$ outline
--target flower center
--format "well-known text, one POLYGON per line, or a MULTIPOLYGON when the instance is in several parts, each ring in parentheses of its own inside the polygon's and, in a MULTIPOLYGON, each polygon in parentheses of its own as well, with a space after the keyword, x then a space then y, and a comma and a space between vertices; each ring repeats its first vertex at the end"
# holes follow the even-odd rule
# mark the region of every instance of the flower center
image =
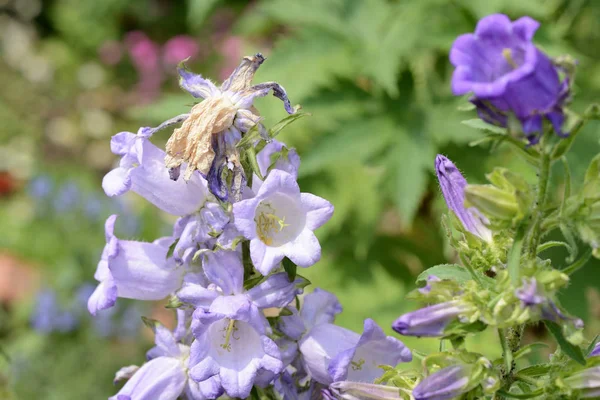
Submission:
POLYGON ((352 370, 356 371, 358 370, 362 370, 362 367, 365 362, 366 361, 362 358, 357 362, 353 361, 351 362, 351 366, 352 370))
POLYGON ((502 55, 510 66, 514 69, 516 69, 519 67, 518 66, 513 57, 512 49, 508 48, 504 48, 502 51, 502 55))
POLYGON ((305 226, 306 222, 306 212, 302 209, 298 199, 286 194, 276 193, 261 202, 257 207, 254 220, 256 224, 256 233, 260 240, 267 245, 275 247, 281 246, 295 239, 301 233, 305 226))
POLYGON ((275 233, 282 232, 285 227, 290 225, 285 223, 285 216, 281 218, 275 214, 275 211, 269 203, 264 202, 259 205, 260 210, 255 218, 255 221, 257 225, 257 232, 259 237, 266 245, 273 245, 273 237, 275 233))
POLYGON ((231 351, 231 347, 230 340, 232 338, 239 341, 240 337, 235 335, 238 330, 236 326, 236 320, 232 320, 220 331, 223 332, 222 338, 226 340, 222 344, 218 345, 225 350, 229 352, 231 351))

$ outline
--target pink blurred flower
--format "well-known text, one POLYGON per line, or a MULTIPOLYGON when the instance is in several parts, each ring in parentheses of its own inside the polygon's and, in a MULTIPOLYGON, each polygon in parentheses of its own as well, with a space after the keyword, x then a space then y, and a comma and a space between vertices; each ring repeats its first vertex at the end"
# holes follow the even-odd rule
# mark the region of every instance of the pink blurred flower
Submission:
POLYGON ((243 43, 241 38, 236 36, 228 36, 222 43, 220 47, 220 53, 223 57, 224 61, 221 68, 220 67, 219 76, 221 80, 225 80, 233 71, 237 66, 239 64, 239 60, 243 57, 242 52, 242 45, 243 43))
POLYGON ((178 64, 181 61, 189 57, 189 58, 193 59, 197 57, 200 49, 199 46, 192 37, 185 35, 181 35, 173 37, 163 45, 163 60, 167 67, 168 68, 178 64))
POLYGON ((159 68, 159 57, 160 47, 149 38, 148 38, 144 32, 138 31, 134 31, 127 34, 125 41, 130 56, 135 67, 141 72, 156 72, 159 68))

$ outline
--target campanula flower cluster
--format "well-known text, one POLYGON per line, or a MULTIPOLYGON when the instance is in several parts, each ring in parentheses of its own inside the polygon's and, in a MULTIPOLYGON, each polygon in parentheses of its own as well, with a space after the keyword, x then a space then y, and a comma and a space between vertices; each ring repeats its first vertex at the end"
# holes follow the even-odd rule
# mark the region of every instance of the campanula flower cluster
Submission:
POLYGON ((559 292, 569 284, 570 276, 599 252, 600 158, 596 157, 588 169, 581 193, 572 194, 569 180, 560 201, 553 201, 550 175, 553 163, 564 157, 583 124, 600 113, 587 112, 580 116, 567 108, 573 78, 532 42, 539 24, 527 16, 514 21, 500 14, 482 18, 473 34, 464 34, 455 40, 449 59, 455 67, 451 87, 455 95, 469 94, 480 119, 497 126, 485 140, 511 144, 536 171, 536 182, 524 178, 522 173, 500 166, 487 175, 488 184, 471 184, 449 158, 438 154, 433 164, 441 192, 450 212, 442 221, 459 264, 439 264, 422 272, 408 297, 424 304, 422 308, 400 315, 391 327, 398 335, 441 338, 440 352, 427 355, 409 349, 395 336, 389 336, 370 317, 364 320, 362 334, 334 324, 342 308, 335 295, 319 288, 303 293, 310 282, 297 272, 315 265, 321 258, 321 246, 314 232, 331 218, 334 208, 326 199, 302 191, 297 182, 300 158, 295 150, 274 139, 281 129, 304 114, 292 107, 284 88, 275 82, 252 84, 253 76, 265 59, 260 54, 245 58, 221 87, 179 65, 180 86, 199 101, 189 111, 154 128, 142 127, 137 133, 121 132, 111 138, 111 151, 120 158, 119 164, 103 178, 102 186, 109 197, 132 191, 175 219, 171 235, 146 243, 115 236, 116 214, 105 220, 106 243, 94 277, 99 283, 87 302, 91 314, 114 307, 119 298, 154 301, 167 299, 166 307, 176 310, 178 324, 172 331, 153 319, 143 320, 155 332, 155 343, 142 366, 123 366, 114 380, 128 380, 111 400, 155 400, 237 398, 298 400, 303 399, 405 399, 426 400, 508 398, 592 398, 600 395, 600 346, 594 341, 584 346, 583 321, 561 306, 559 292), (547 363, 517 368, 516 360, 528 356, 533 346, 521 344, 526 324, 543 323, 560 346, 547 363), (270 93, 282 101, 288 118, 268 129, 252 102, 270 93), (468 349, 466 338, 489 329, 496 333, 503 357, 496 360, 468 349), (557 245, 568 249, 567 266, 560 269, 542 252, 557 245), (164 150, 154 145, 154 135, 173 127, 164 150), (580 118, 571 132, 564 130, 566 114, 580 118), (544 241, 549 231, 560 230, 566 241, 544 241), (416 354, 420 361, 420 371, 408 367, 416 354), (576 237, 589 248, 580 256, 576 237))
POLYGON ((282 101, 288 114, 295 114, 284 89, 274 82, 252 85, 252 77, 265 58, 259 54, 246 58, 220 87, 180 65, 180 86, 201 101, 187 114, 176 116, 155 128, 141 127, 137 133, 121 132, 111 138, 111 151, 120 158, 118 165, 103 178, 102 186, 108 197, 120 196, 130 191, 141 196, 162 211, 177 217, 171 235, 148 242, 128 240, 115 235, 116 215, 109 216, 105 224, 106 243, 94 277, 99 283, 87 302, 91 314, 114 307, 119 298, 153 301, 167 299, 167 306, 177 310, 178 324, 173 332, 153 319, 145 322, 154 330, 156 346, 148 352, 147 362, 140 367, 128 365, 116 373, 116 380, 128 379, 113 399, 214 399, 224 395, 234 398, 246 398, 257 392, 289 398, 326 394, 333 383, 352 381, 373 383, 382 373, 380 365, 394 366, 412 359, 411 351, 398 339, 387 336, 372 319, 365 320, 363 333, 359 334, 334 324, 334 317, 343 310, 334 294, 318 289, 300 298, 309 282, 295 270, 313 266, 321 258, 321 247, 314 232, 332 217, 333 205, 312 193, 303 193, 296 182, 300 159, 295 150, 274 139, 253 105, 253 99, 272 93, 282 101), (153 144, 153 135, 169 127, 176 127, 164 150, 153 144))

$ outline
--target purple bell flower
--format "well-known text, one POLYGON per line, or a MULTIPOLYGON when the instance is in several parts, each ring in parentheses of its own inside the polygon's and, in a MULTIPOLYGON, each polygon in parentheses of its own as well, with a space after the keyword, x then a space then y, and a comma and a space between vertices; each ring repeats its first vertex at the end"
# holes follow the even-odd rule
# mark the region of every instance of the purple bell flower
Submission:
POLYGON ((182 288, 177 292, 177 296, 180 300, 206 312, 219 314, 232 320, 241 321, 250 324, 259 334, 264 334, 268 325, 261 309, 276 307, 284 307, 293 300, 296 295, 301 294, 306 281, 299 277, 292 282, 289 281, 287 273, 282 272, 270 276, 259 284, 248 290, 244 290, 244 271, 240 254, 235 251, 222 250, 215 252, 208 252, 205 257, 203 263, 204 272, 211 284, 206 287, 196 283, 184 282, 182 288))
POLYGON ((444 335, 444 330, 448 324, 466 312, 470 311, 471 307, 458 300, 455 300, 430 306, 411 312, 405 314, 400 317, 393 323, 392 328, 401 335, 410 336, 438 337, 444 335))
POLYGON ((535 278, 528 279, 523 278, 523 285, 519 288, 515 290, 516 297, 520 299, 524 307, 525 306, 533 306, 541 304, 546 300, 543 296, 538 293, 537 282, 535 278))
POLYGON ((435 161, 435 168, 439 184, 448 207, 458 218, 466 230, 486 241, 490 242, 492 239, 492 233, 486 226, 489 222, 475 207, 467 208, 464 206, 465 198, 465 189, 467 185, 467 181, 452 161, 442 155, 437 154, 435 161))
POLYGON ((413 389, 412 396, 417 400, 450 400, 469 390, 469 375, 472 369, 467 366, 459 365, 456 365, 444 368, 426 377, 413 389))
POLYGON ((293 175, 280 170, 273 170, 267 177, 254 198, 243 200, 233 205, 234 223, 236 227, 250 242, 251 259, 255 267, 261 274, 266 275, 286 256, 300 267, 308 267, 319 261, 321 254, 320 244, 313 232, 330 219, 333 213, 333 206, 328 201, 308 193, 301 193, 298 185, 293 175))
POLYGON ((494 14, 483 18, 478 23, 474 34, 465 34, 458 37, 455 41, 450 52, 450 61, 456 67, 452 79, 452 90, 455 95, 474 94, 473 103, 477 106, 480 117, 489 123, 506 127, 509 114, 513 114, 521 123, 524 132, 531 143, 536 143, 542 130, 542 121, 544 117, 551 122, 557 135, 566 136, 561 129, 564 118, 562 106, 568 94, 568 80, 560 81, 558 71, 550 59, 533 44, 532 39, 540 24, 529 17, 523 17, 513 22, 504 14, 494 14))
POLYGON ((185 269, 176 265, 172 259, 167 259, 167 255, 172 239, 168 237, 157 240, 151 243, 125 240, 121 240, 114 236, 114 227, 117 216, 113 215, 107 219, 105 226, 106 244, 96 271, 94 278, 100 282, 88 301, 88 309, 94 316, 98 310, 109 308, 115 304, 117 297, 128 298, 140 300, 160 300, 177 290, 181 285, 185 269))
POLYGON ((154 132, 179 121, 176 117, 173 121, 168 121, 156 128, 140 128, 137 135, 129 132, 121 132, 111 138, 111 151, 122 157, 118 167, 109 172, 103 179, 102 186, 106 194, 111 197, 121 195, 130 190, 140 195, 157 207, 170 214, 181 216, 190 214, 198 210, 205 201, 208 195, 207 181, 198 173, 193 174, 187 182, 172 180, 164 166, 165 152, 151 143, 149 139, 154 132))
POLYGON ((395 365, 401 362, 407 362, 412 360, 412 355, 410 351, 401 341, 385 335, 379 326, 372 319, 366 319, 364 323, 364 331, 361 335, 342 327, 327 323, 316 325, 307 333, 299 343, 299 350, 301 354, 304 368, 312 379, 320 383, 328 385, 336 381, 347 380, 371 383, 384 372, 378 365, 395 365))
POLYGON ((202 382, 212 378, 219 379, 226 394, 230 397, 248 398, 253 385, 266 386, 283 368, 278 347, 273 340, 257 331, 252 325, 244 321, 231 319, 222 314, 214 313, 208 313, 199 308, 194 313, 192 325, 192 330, 196 339, 192 344, 190 356, 190 375, 195 381, 202 382))
POLYGON ((147 354, 149 361, 138 369, 132 366, 126 367, 117 372, 115 380, 130 376, 128 381, 115 396, 108 400, 175 400, 185 394, 187 399, 196 400, 214 399, 224 393, 218 377, 211 377, 199 383, 190 379, 188 375, 190 350, 189 346, 179 343, 175 335, 162 325, 157 323, 154 328, 155 336, 155 346, 147 354))

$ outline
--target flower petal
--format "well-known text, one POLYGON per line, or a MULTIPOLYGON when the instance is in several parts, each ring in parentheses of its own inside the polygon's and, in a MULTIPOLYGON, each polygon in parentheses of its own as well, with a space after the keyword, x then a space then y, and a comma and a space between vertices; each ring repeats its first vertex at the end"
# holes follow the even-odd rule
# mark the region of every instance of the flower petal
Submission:
POLYGON ((185 371, 182 364, 178 359, 167 357, 158 357, 148 362, 141 367, 116 395, 108 400, 118 400, 126 396, 132 400, 175 400, 180 396, 184 389, 187 378, 185 371))

